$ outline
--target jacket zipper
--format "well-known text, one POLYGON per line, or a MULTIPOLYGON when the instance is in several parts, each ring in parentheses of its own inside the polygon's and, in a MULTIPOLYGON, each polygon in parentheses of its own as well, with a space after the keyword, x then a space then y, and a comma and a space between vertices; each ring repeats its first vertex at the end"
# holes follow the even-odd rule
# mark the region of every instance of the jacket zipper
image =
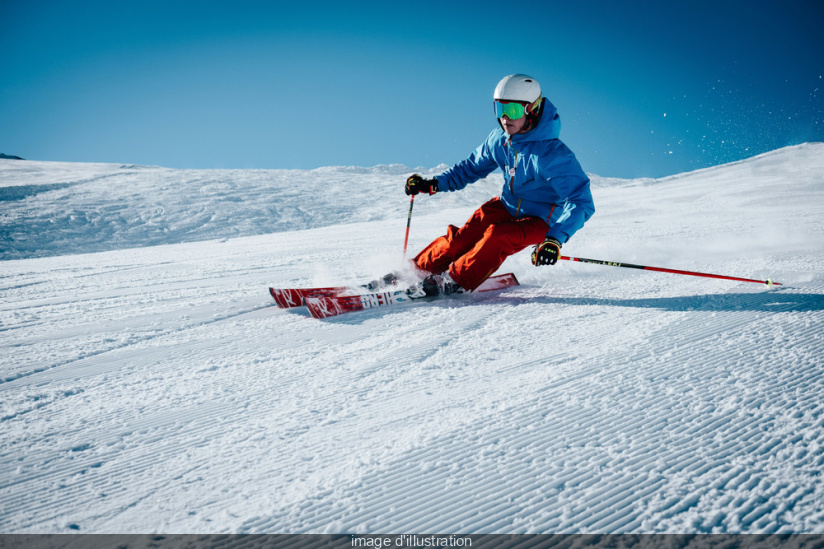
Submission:
MULTIPOLYGON (((518 158, 518 151, 514 147, 511 142, 511 136, 507 143, 512 150, 514 154, 514 159, 513 166, 510 172, 510 190, 513 196, 516 196, 514 190, 514 181, 518 158)), ((518 219, 520 215, 521 203, 521 198, 519 197, 517 206, 516 211, 515 219, 518 219)))

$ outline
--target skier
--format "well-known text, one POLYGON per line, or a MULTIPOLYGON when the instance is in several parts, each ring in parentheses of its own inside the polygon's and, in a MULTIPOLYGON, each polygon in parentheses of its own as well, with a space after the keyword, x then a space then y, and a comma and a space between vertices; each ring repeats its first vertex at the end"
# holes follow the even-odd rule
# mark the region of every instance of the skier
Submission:
POLYGON ((498 167, 503 171, 504 185, 500 197, 493 198, 478 208, 461 228, 450 224, 446 233, 425 247, 413 260, 416 267, 429 275, 412 290, 412 297, 472 291, 497 270, 508 256, 534 245, 531 257, 533 265, 554 265, 560 256, 561 247, 595 213, 589 180, 571 150, 559 139, 560 119, 555 106, 542 95, 540 85, 535 79, 523 74, 513 74, 501 79, 493 93, 494 106, 499 125, 469 157, 433 179, 414 174, 407 179, 405 189, 407 195, 461 190, 467 185, 487 176, 498 167))

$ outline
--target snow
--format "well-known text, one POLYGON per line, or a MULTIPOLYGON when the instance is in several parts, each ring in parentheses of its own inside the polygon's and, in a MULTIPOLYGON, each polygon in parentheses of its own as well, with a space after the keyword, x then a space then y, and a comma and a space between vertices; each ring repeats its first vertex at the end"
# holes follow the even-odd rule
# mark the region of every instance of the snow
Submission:
MULTIPOLYGON (((334 167, 311 170, 174 170, 155 167, 0 160, 0 531, 8 533, 388 533, 725 533, 824 532, 824 339, 824 144, 810 142, 743 161, 657 180, 592 179, 597 214, 563 249, 569 255, 780 281, 776 287, 565 262, 553 267, 531 267, 526 251, 507 260, 501 271, 515 273, 523 285, 494 294, 368 311, 319 322, 302 309, 279 310, 268 295, 267 286, 325 285, 366 280, 400 267, 409 201, 401 184, 412 171, 432 175, 444 168, 334 167)), ((462 191, 416 199, 409 244, 410 255, 499 191, 499 173, 462 191)))

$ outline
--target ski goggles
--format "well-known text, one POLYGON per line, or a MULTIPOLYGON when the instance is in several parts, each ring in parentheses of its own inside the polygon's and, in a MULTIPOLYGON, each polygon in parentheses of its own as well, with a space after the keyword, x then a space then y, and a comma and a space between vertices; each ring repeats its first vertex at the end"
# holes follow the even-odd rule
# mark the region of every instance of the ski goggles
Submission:
POLYGON ((495 99, 494 104, 497 119, 498 118, 502 118, 505 114, 510 120, 516 120, 522 118, 526 113, 526 108, 528 104, 520 102, 503 102, 495 99))

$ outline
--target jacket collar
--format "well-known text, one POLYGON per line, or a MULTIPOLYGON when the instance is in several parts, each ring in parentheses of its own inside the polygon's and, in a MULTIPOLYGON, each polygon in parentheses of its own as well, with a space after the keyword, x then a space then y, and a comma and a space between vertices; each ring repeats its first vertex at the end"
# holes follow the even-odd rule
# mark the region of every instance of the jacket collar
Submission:
POLYGON ((514 143, 522 143, 534 141, 545 141, 559 138, 561 124, 557 109, 548 99, 544 98, 537 124, 533 129, 524 134, 515 134, 507 139, 514 143))

